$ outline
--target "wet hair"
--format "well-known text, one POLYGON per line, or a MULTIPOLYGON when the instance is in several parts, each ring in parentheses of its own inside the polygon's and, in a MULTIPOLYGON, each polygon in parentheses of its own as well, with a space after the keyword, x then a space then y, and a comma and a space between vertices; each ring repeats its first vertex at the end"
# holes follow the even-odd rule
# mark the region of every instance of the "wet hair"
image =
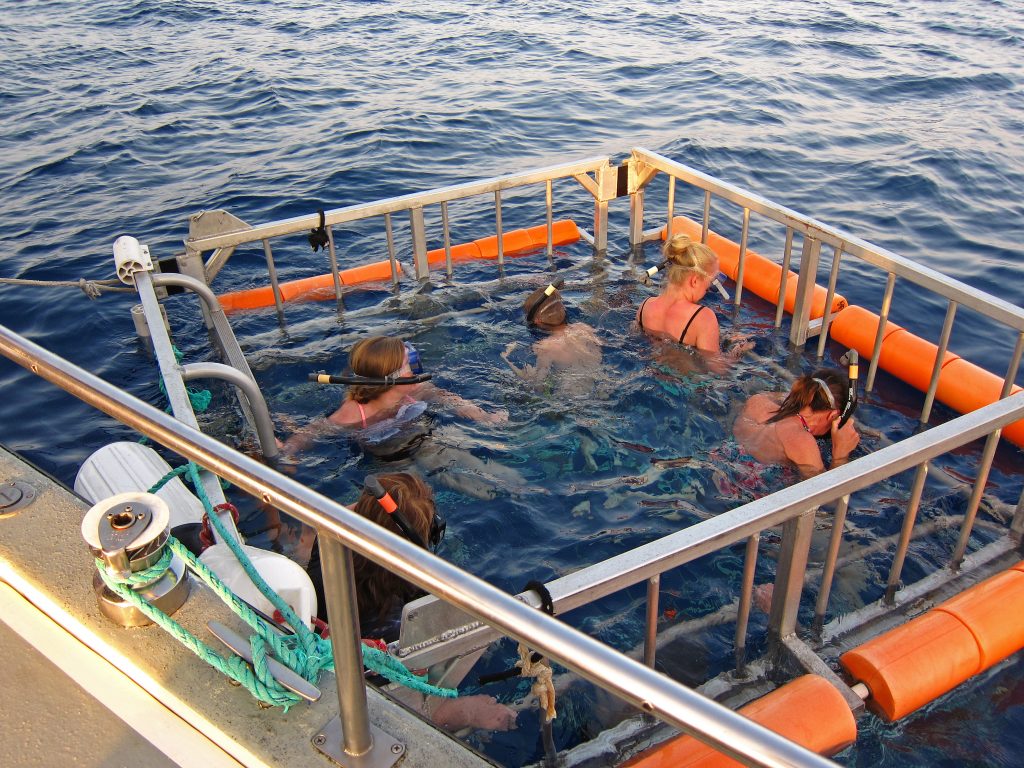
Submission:
POLYGON ((708 278, 718 277, 711 270, 711 266, 719 259, 711 248, 704 244, 693 241, 687 234, 678 233, 666 242, 663 248, 663 257, 668 264, 667 269, 667 280, 672 284, 682 284, 690 274, 694 274, 708 278))
MULTIPOLYGON (((362 621, 381 621, 387 617, 397 597, 403 603, 420 595, 422 590, 383 567, 358 554, 353 551, 353 566, 358 603, 362 621)), ((383 487, 393 499, 404 518, 420 537, 421 541, 428 541, 435 508, 432 490, 419 476, 407 472, 376 475, 383 487)), ((365 490, 352 509, 362 516, 403 537, 402 531, 369 490, 365 490)))
POLYGON ((810 407, 812 411, 841 410, 847 399, 848 379, 845 373, 832 369, 818 369, 810 374, 799 377, 794 383, 789 393, 780 406, 778 410, 766 423, 773 423, 798 413, 805 407, 810 407))
MULTIPOLYGON (((382 377, 392 375, 402 367, 405 359, 405 347, 400 339, 388 336, 375 336, 357 342, 349 351, 349 368, 353 374, 369 377, 382 377)), ((390 390, 393 385, 368 385, 358 384, 349 386, 347 398, 361 404, 368 403, 390 390)))
POLYGON ((554 327, 566 323, 566 310, 560 294, 556 289, 550 296, 546 296, 548 285, 533 292, 528 296, 523 305, 524 312, 530 322, 534 324, 554 327), (542 302, 546 302, 536 311, 531 320, 530 316, 533 308, 542 302))

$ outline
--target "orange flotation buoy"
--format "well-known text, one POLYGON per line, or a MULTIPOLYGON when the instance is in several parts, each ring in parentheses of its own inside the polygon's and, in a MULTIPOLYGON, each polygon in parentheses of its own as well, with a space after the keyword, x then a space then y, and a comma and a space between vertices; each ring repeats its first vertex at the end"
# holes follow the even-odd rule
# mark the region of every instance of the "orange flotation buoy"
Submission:
POLYGON ((840 663, 850 676, 864 683, 870 691, 869 706, 890 721, 900 719, 1024 647, 1024 562, 980 583, 905 624, 840 656, 840 663))
MULTIPOLYGON (((796 679, 740 709, 739 713, 810 750, 823 755, 834 755, 856 740, 856 723, 851 711, 839 691, 823 678, 816 675, 806 675, 796 679)), ((651 748, 623 764, 623 768, 722 768, 742 765, 693 737, 683 735, 651 748)))
MULTIPOLYGON (((274 297, 272 285, 219 295, 218 299, 225 312, 266 307, 274 305, 274 297)), ((335 286, 332 273, 291 281, 279 284, 282 301, 294 301, 300 299, 330 298, 334 295, 325 293, 322 297, 312 293, 335 286)), ((392 275, 390 260, 383 260, 361 266, 339 271, 339 276, 343 285, 352 285, 365 282, 390 280, 392 275)), ((402 271, 400 264, 395 263, 399 275, 402 271)))
MULTIPOLYGON (((947 350, 944 357, 936 392, 937 400, 961 413, 968 413, 998 400, 1003 386, 1003 379, 947 350)), ((923 392, 928 389, 938 349, 936 345, 913 334, 893 322, 887 322, 879 355, 879 367, 923 392)), ((859 306, 850 306, 835 316, 830 326, 830 335, 838 342, 856 350, 867 360, 872 355, 880 319, 877 314, 859 306)), ((1024 419, 1004 427, 1002 435, 1018 446, 1024 447, 1024 419)), ((1011 390, 1011 394, 1022 389, 1015 385, 1011 390)))
MULTIPOLYGON (((505 232, 502 236, 502 246, 503 254, 512 256, 520 255, 537 248, 544 247, 547 243, 547 224, 505 232)), ((496 258, 498 253, 498 241, 497 234, 474 241, 451 246, 451 255, 453 263, 463 261, 496 258)), ((580 238, 579 229, 573 220, 560 220, 552 223, 552 245, 556 246, 577 242, 580 238)), ((427 256, 428 263, 432 266, 443 264, 445 260, 445 248, 439 248, 428 251, 427 256)))
MULTIPOLYGON (((745 254, 743 287, 769 302, 777 305, 782 276, 782 267, 764 256, 748 249, 745 254)), ((719 258, 721 271, 734 281, 737 280, 739 268, 739 244, 709 230, 707 243, 719 258)), ((672 221, 672 234, 685 233, 696 242, 700 242, 703 225, 684 216, 675 216, 672 221)), ((786 282, 784 309, 791 315, 796 302, 798 275, 790 269, 786 282)), ((815 285, 809 318, 816 319, 823 317, 827 295, 827 288, 815 285)), ((832 312, 837 313, 849 304, 844 297, 837 293, 833 295, 832 312)), ((668 228, 662 228, 661 238, 665 239, 668 228)))

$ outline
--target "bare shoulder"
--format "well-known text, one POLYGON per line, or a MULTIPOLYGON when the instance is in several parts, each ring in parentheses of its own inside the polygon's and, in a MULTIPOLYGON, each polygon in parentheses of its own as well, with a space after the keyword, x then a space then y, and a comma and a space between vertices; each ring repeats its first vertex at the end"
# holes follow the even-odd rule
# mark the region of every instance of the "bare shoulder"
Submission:
POLYGON ((357 404, 354 400, 350 400, 346 399, 338 409, 329 416, 327 420, 336 425, 344 427, 360 426, 362 421, 362 417, 357 404))

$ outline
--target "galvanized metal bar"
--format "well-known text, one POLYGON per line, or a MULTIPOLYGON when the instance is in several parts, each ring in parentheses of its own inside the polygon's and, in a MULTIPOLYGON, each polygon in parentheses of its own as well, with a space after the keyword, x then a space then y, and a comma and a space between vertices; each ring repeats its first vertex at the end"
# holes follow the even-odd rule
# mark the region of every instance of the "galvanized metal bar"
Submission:
POLYGON ((933 405, 942 368, 947 349, 957 307, 955 302, 949 301, 938 345, 928 388, 926 394, 920 417, 921 424, 926 424, 930 417, 930 413, 933 405))
MULTIPOLYGON (((318 529, 322 545, 330 537, 420 587, 435 594, 505 634, 523 642, 640 709, 682 729, 730 757, 748 764, 776 768, 799 766, 826 768, 835 764, 787 740, 520 601, 398 535, 384 529, 292 479, 194 429, 0 326, 0 354, 191 460, 214 471, 243 490, 318 529)), ((336 661, 340 673, 361 681, 361 667, 347 667, 344 656, 336 661)), ((1015 399, 999 402, 999 419, 1005 412, 1016 415, 1015 399)), ((325 570, 325 580, 330 596, 336 585, 325 570)), ((856 461, 832 472, 855 470, 856 461)), ((343 601, 340 595, 328 597, 329 605, 343 601)), ((337 621, 336 609, 330 617, 337 621)))
POLYGON ((495 213, 497 241, 497 260, 499 267, 504 265, 503 227, 502 222, 501 193, 499 189, 494 192, 495 213))
POLYGON ((392 221, 390 213, 384 215, 386 240, 387 247, 392 274, 392 278, 393 286, 398 287, 398 265, 394 241, 392 221))
POLYGON ((187 381, 204 378, 214 378, 228 382, 238 389, 248 401, 255 418, 254 423, 263 456, 270 460, 276 459, 280 452, 277 447, 272 420, 262 391, 254 380, 230 366, 213 362, 200 362, 184 365, 181 369, 182 380, 187 381))
POLYGON ((276 268, 269 239, 262 240, 267 267, 278 316, 283 318, 283 304, 278 279, 276 268))
POLYGON ((894 273, 889 273, 882 301, 881 310, 879 314, 879 321, 872 354, 865 383, 865 392, 870 392, 873 388, 879 360, 881 347, 885 337, 885 332, 893 294, 896 277, 894 273))
POLYGON ((640 169, 642 165, 631 159, 628 162, 628 175, 629 179, 628 188, 630 205, 629 236, 629 242, 631 249, 635 249, 644 241, 643 228, 645 193, 645 186, 640 183, 640 169))
MULTIPOLYGON (((512 189, 564 178, 571 178, 597 170, 609 162, 607 157, 594 157, 575 162, 547 167, 527 172, 502 176, 395 197, 373 202, 325 211, 325 223, 335 225, 407 210, 412 207, 425 207, 443 202, 489 194, 497 190, 512 189)), ((319 214, 309 214, 253 227, 188 239, 188 245, 200 251, 252 242, 283 235, 300 233, 319 226, 319 214)))
POLYGON ((750 209, 744 207, 742 217, 741 237, 738 258, 739 262, 737 278, 737 287, 733 302, 736 307, 740 306, 740 301, 742 290, 742 280, 747 251, 749 235, 750 209))
POLYGON ((448 210, 448 202, 441 202, 441 210, 444 248, 445 254, 445 266, 447 278, 451 278, 453 274, 453 270, 451 250, 451 241, 448 210))
POLYGON ((710 189, 705 191, 704 199, 701 240, 702 244, 707 244, 710 224, 710 218, 711 202, 712 198, 710 189))
POLYGON ((656 575, 647 580, 647 596, 644 649, 644 664, 653 669, 655 665, 655 660, 657 648, 657 626, 659 610, 660 575, 656 575))
POLYGON ((807 340, 809 332, 810 315, 812 306, 821 245, 819 240, 805 236, 803 246, 795 300, 793 310, 790 333, 790 342, 798 347, 804 346, 807 340))
POLYGON ((892 565, 890 571, 883 600, 887 604, 892 606, 895 602, 895 596, 901 580, 902 570, 909 547, 918 510, 929 468, 929 462, 923 462, 917 469, 911 488, 911 492, 892 565))
MULTIPOLYGON (((166 284, 186 284, 195 290, 206 304, 213 295, 212 291, 200 281, 187 275, 152 275, 148 270, 134 273, 135 282, 145 314, 149 321, 153 349, 164 383, 165 392, 175 418, 186 425, 198 431, 198 424, 170 337, 161 319, 160 305, 155 293, 156 277, 166 284)), ((207 495, 215 508, 226 501, 222 487, 217 477, 204 464, 200 464, 200 479, 207 495)), ((230 512, 218 513, 230 537, 241 540, 230 512)), ((214 534, 219 540, 219 534, 215 530, 214 534)))
POLYGON ((676 178, 673 176, 669 178, 667 205, 667 218, 665 242, 668 243, 671 239, 673 235, 673 225, 675 198, 675 192, 676 178))
POLYGON ((545 252, 549 259, 553 256, 553 185, 550 179, 545 182, 546 232, 546 245, 545 252))
POLYGON ((980 463, 972 491, 961 527, 959 537, 950 560, 950 568, 954 571, 958 571, 963 561, 981 498, 984 492, 996 448, 1001 434, 1001 430, 996 430, 987 439, 981 455, 980 463))
POLYGON ((335 293, 336 301, 340 304, 342 298, 341 293, 341 288, 342 282, 340 276, 338 267, 335 241, 333 235, 333 229, 330 225, 325 227, 328 237, 328 253, 335 293))
POLYGON ((804 585, 806 568, 817 507, 814 507, 783 523, 782 540, 776 573, 771 610, 769 617, 769 637, 773 644, 780 642, 782 638, 795 633, 799 606, 804 585))
POLYGON ((820 360, 824 355, 824 349, 829 333, 829 329, 832 317, 832 308, 842 253, 842 247, 836 247, 834 251, 823 316, 822 323, 817 352, 817 356, 820 360))
POLYGON ((364 679, 356 670, 362 670, 360 630, 357 596, 351 552, 331 536, 318 536, 325 588, 325 598, 331 630, 330 637, 335 664, 340 716, 342 724, 344 753, 356 757, 366 755, 373 748, 364 679))
POLYGON ((785 305, 786 292, 789 276, 792 253, 792 248, 794 232, 793 227, 786 227, 786 234, 779 291, 777 301, 774 327, 780 328, 785 305))
MULTIPOLYGON (((963 560, 976 515, 986 484, 1002 429, 997 429, 988 438, 982 453, 977 475, 962 526, 958 542, 954 550, 950 565, 953 570, 958 570, 963 560)), ((1012 389, 1024 349, 1024 334, 1020 334, 1018 339, 1006 373, 1000 395, 1001 399, 1006 398, 1012 389)))
POLYGON ((815 634, 820 636, 826 613, 840 548, 850 499, 849 495, 845 495, 837 501, 833 515, 832 530, 824 564, 815 609, 815 616, 812 627, 815 634))
POLYGON ((752 601, 753 586, 760 535, 748 537, 745 550, 743 571, 740 597, 737 615, 737 623, 734 646, 735 653, 736 673, 738 677, 746 677, 746 638, 752 601))
POLYGON ((633 158, 726 200, 773 220, 833 247, 842 245, 844 252, 922 288, 952 300, 1016 330, 1024 332, 1024 310, 1000 298, 987 294, 959 281, 847 233, 742 189, 645 149, 635 147, 632 151, 633 158))
POLYGON ((413 251, 414 269, 417 280, 423 280, 429 276, 429 265, 427 259, 426 234, 424 216, 424 211, 422 207, 414 207, 409 212, 413 251))

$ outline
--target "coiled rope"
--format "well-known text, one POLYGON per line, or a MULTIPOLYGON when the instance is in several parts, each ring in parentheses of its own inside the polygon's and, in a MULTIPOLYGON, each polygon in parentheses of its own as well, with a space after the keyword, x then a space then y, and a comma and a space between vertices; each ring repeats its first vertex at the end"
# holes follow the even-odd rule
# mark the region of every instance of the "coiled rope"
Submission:
MULTIPOLYGON (((109 589, 130 603, 209 664, 245 687, 255 698, 269 706, 282 706, 285 711, 301 697, 281 686, 269 672, 267 665, 268 653, 311 683, 316 684, 323 669, 335 669, 330 643, 312 631, 262 578, 236 539, 228 533, 205 492, 197 466, 191 462, 167 473, 148 492, 154 493, 175 476, 184 475, 191 482, 221 540, 230 548, 249 577, 259 590, 284 617, 295 634, 282 635, 275 631, 241 600, 206 566, 173 537, 168 537, 168 547, 160 561, 150 568, 123 579, 113 574, 102 560, 97 559, 97 568, 109 589), (251 667, 238 655, 223 657, 158 608, 149 603, 130 586, 152 583, 165 572, 175 554, 239 616, 255 631, 250 640, 253 661, 251 667)), ((458 695, 456 690, 431 685, 424 676, 415 675, 384 651, 361 644, 362 660, 367 668, 391 681, 429 695, 450 698, 458 695)))

